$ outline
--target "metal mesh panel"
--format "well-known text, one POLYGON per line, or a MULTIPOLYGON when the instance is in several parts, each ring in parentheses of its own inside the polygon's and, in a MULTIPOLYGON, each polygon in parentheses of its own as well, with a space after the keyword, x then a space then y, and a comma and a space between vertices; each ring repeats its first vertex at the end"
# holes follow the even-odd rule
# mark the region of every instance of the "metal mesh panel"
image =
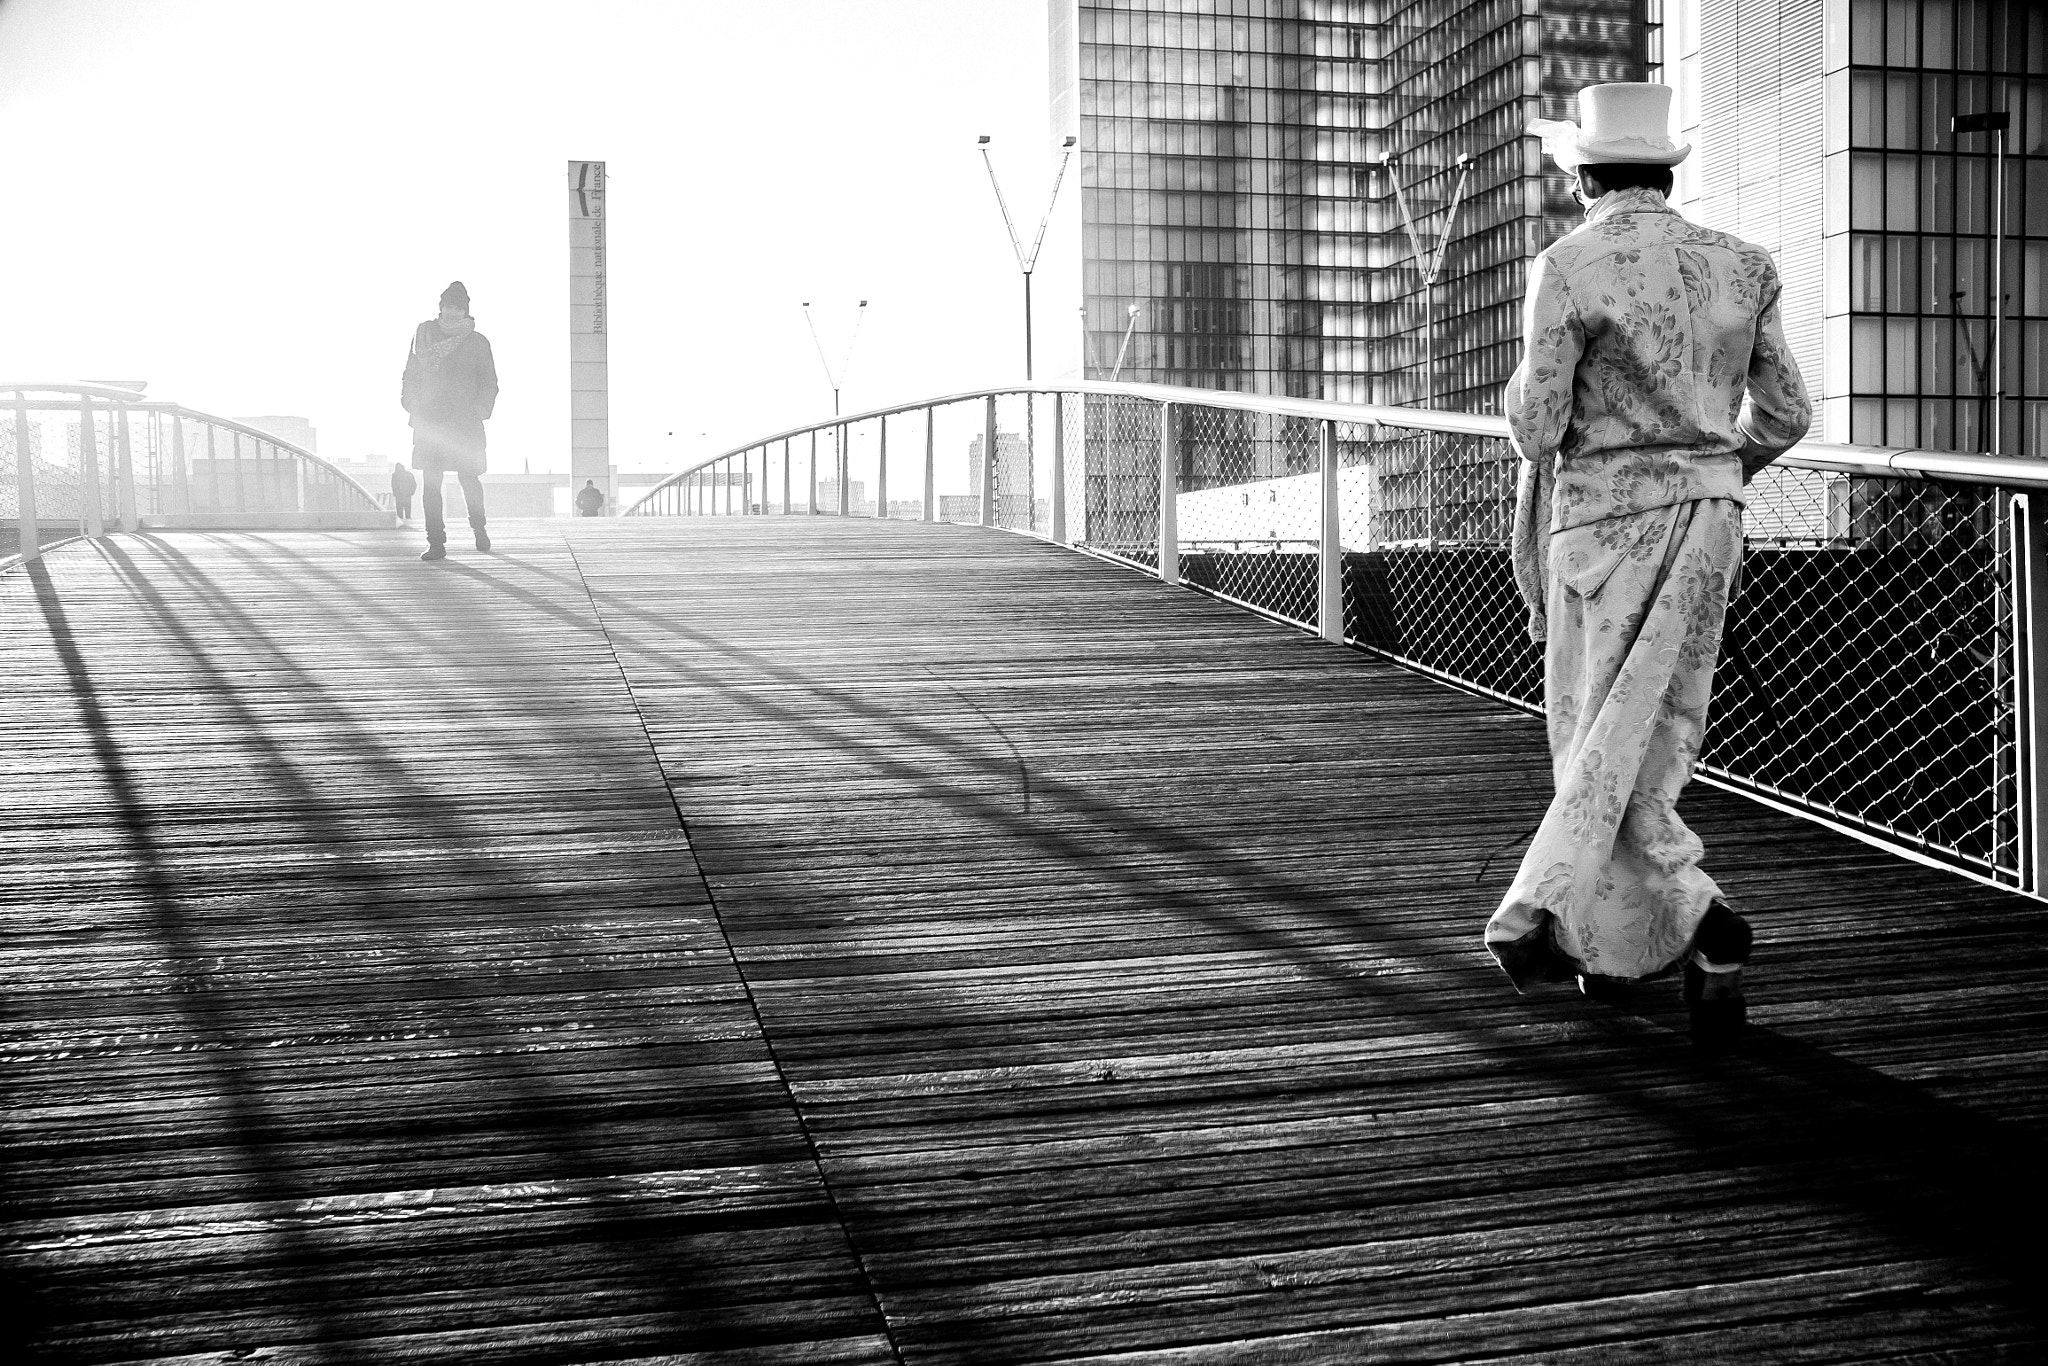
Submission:
POLYGON ((835 480, 833 496, 827 499, 829 511, 857 517, 874 515, 879 465, 879 428, 875 420, 845 424, 839 452, 841 462, 839 467, 847 481, 846 497, 840 498, 835 480))
POLYGON ((934 457, 935 496, 938 504, 935 520, 966 524, 979 524, 981 477, 978 457, 985 424, 986 403, 980 399, 945 405, 935 410, 934 457))
POLYGON ((1512 526, 1517 457, 1503 439, 1346 423, 1338 425, 1340 537, 1345 548, 1345 635, 1364 648, 1527 707, 1541 706, 1542 657, 1526 638, 1526 613, 1514 584, 1505 544, 1512 526))
POLYGON ((1178 466, 1176 520, 1182 580, 1233 600, 1313 628, 1316 618, 1316 570, 1320 536, 1320 422, 1265 413, 1187 405, 1175 407, 1178 466))
POLYGON ((1063 441, 1064 496, 1062 503, 1065 510, 1064 539, 1070 543, 1084 542, 1087 533, 1088 483, 1088 446, 1089 400, 1081 395, 1070 395, 1061 406, 1063 441))
POLYGON ((996 404, 995 443, 992 467, 995 496, 993 505, 994 525, 1013 531, 1031 531, 1038 517, 1034 502, 1037 444, 1036 413, 1027 394, 999 395, 996 404))
POLYGON ((1140 565, 1156 567, 1158 560, 1159 406, 1140 399, 1089 394, 1080 398, 1081 501, 1069 504, 1070 532, 1078 545, 1140 565))
POLYGON ((1709 772, 1924 845, 1990 872, 2014 866, 1998 813, 2012 808, 2011 608, 2001 547, 2008 532, 1997 490, 1931 482, 1858 478, 1787 469, 1767 471, 1759 480, 1739 596, 1731 609, 1702 767, 1709 772))
MULTIPOLYGON (((2011 606, 2001 559, 1999 502, 1989 490, 1922 481, 1871 479, 1779 466, 1758 476, 1746 520, 1745 584, 1730 611, 1702 770, 1734 783, 1897 838, 1988 873, 2011 872, 2014 790, 2008 657, 2011 606)), ((1344 425, 1339 430, 1347 636, 1364 648, 1535 710, 1542 704, 1542 652, 1526 638, 1526 610, 1514 586, 1505 543, 1511 528, 1516 461, 1504 440, 1344 425)))
MULTIPOLYGON (((37 543, 46 544, 77 535, 82 528, 82 480, 75 450, 68 445, 66 419, 32 411, 28 415, 25 437, 29 451, 37 525, 37 543)), ((4 510, 4 526, 0 526, 0 556, 21 552, 18 444, 24 437, 14 410, 0 410, 0 432, 4 432, 4 448, 0 454, 0 510, 4 510)))

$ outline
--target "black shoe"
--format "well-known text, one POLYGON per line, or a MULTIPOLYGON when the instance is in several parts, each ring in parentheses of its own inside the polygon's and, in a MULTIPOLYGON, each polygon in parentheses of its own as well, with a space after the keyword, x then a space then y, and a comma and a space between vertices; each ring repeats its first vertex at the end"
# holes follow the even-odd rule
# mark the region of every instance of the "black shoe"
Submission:
POLYGON ((1576 976, 1577 987, 1582 997, 1616 1006, 1630 1000, 1629 983, 1622 979, 1581 973, 1576 976))
POLYGON ((446 551, 444 546, 439 544, 432 544, 418 557, 423 561, 436 561, 446 558, 446 551))
POLYGON ((473 528, 475 548, 480 552, 488 552, 491 548, 491 541, 485 529, 481 526, 473 528))
POLYGON ((1733 1043, 1746 1029, 1747 1009, 1741 970, 1730 973, 1711 973, 1689 960, 1685 966, 1684 999, 1689 1009, 1691 1038, 1695 1045, 1710 1050, 1722 1049, 1733 1043))
POLYGON ((1542 984, 1570 982, 1576 974, 1576 966, 1557 951, 1552 938, 1550 922, 1547 917, 1543 922, 1516 941, 1488 942, 1486 946, 1502 970, 1508 975, 1518 994, 1526 994, 1531 987, 1542 984))
POLYGON ((1724 901, 1717 899, 1712 902, 1697 928, 1692 949, 1717 966, 1741 965, 1748 962, 1752 951, 1753 931, 1748 921, 1724 901))
POLYGON ((1754 934, 1749 922, 1724 902, 1716 898, 1702 918, 1685 965, 1684 996, 1691 1018, 1691 1035, 1695 1045, 1712 1050, 1726 1048, 1744 1031, 1748 1020, 1742 968, 1751 958, 1754 934), (1698 959, 1716 967, 1733 971, 1708 971, 1698 959))

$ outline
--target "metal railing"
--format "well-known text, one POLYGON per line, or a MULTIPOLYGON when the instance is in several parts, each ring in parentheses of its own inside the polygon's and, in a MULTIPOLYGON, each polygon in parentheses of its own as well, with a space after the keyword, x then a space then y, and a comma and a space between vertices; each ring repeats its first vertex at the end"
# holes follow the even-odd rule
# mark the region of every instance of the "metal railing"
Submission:
POLYGON ((32 557, 56 541, 148 528, 380 527, 396 521, 357 481, 311 452, 255 427, 106 384, 0 382, 0 560, 32 557))
MULTIPOLYGON (((1507 555, 1518 463, 1499 417, 1087 381, 1019 386, 947 396, 787 430, 707 460, 654 488, 625 515, 780 515, 813 513, 963 522, 1033 534, 1187 585, 1533 712, 1541 710, 1542 653, 1529 642, 1507 555)), ((1707 778, 1924 860, 2040 896, 2048 810, 2048 461, 1805 444, 1757 476, 1746 520, 1745 585, 1731 610, 1701 772, 1707 778)))

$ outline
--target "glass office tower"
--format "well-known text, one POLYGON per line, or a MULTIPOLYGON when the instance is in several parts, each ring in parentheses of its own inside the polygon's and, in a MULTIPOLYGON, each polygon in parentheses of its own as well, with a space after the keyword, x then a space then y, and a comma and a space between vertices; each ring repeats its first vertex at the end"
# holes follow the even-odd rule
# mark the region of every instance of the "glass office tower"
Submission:
POLYGON ((1379 381, 1372 401, 1498 412, 1499 390, 1520 359, 1520 315, 1530 262, 1539 251, 1583 221, 1566 177, 1543 159, 1538 141, 1523 134, 1530 118, 1577 119, 1576 93, 1588 84, 1655 78, 1658 0, 1544 0, 1533 7, 1522 0, 1388 0, 1373 6, 1379 54, 1374 149, 1394 155, 1395 165, 1370 177, 1376 275, 1369 331, 1377 341, 1379 381), (1426 285, 1391 192, 1389 174, 1401 179, 1425 247, 1439 239, 1456 193, 1462 154, 1472 167, 1443 266, 1433 287, 1426 285))
POLYGON ((1529 117, 1573 117, 1576 90, 1599 81, 1639 78, 1656 63, 1657 0, 1404 0, 1051 0, 1054 135, 1080 138, 1085 375, 1364 402, 1423 403, 1491 412, 1517 359, 1520 303, 1531 257, 1579 220, 1565 181, 1522 130, 1529 117), (1434 287, 1422 267, 1445 228, 1464 155, 1472 171, 1434 287), (1418 258, 1395 196, 1396 178, 1426 250, 1418 258))
POLYGON ((1828 48, 1829 80, 1846 91, 1845 128, 1837 130, 1830 162, 1846 161, 1846 206, 1830 205, 1829 244, 1846 259, 1829 263, 1847 289, 1829 310, 1832 349, 1847 349, 1846 375, 1829 375, 1830 426, 1858 443, 2048 455, 2048 80, 2048 9, 2038 4, 1960 0, 1856 0, 1828 48), (2001 214, 1993 196, 1999 172, 1995 134, 1950 132, 1953 115, 2003 111, 2011 120, 2004 150, 2003 278, 1993 258, 2001 214), (1991 432, 1994 340, 2004 371, 2001 431, 1991 432), (2003 294, 2002 325, 1994 339, 1994 288, 2003 294))
POLYGON ((1685 135, 1699 146, 1678 193, 1687 215, 1758 242, 1779 257, 1788 338, 1820 406, 1815 436, 1841 442, 2048 457, 2048 6, 2013 0, 1672 0, 1669 32, 1685 135), (2005 399, 1995 438, 1992 426, 1994 247, 2001 219, 2005 238, 2000 336, 2005 399), (2006 113, 2003 214, 1994 208, 1998 145, 1993 134, 1951 132, 1954 115, 2006 113))

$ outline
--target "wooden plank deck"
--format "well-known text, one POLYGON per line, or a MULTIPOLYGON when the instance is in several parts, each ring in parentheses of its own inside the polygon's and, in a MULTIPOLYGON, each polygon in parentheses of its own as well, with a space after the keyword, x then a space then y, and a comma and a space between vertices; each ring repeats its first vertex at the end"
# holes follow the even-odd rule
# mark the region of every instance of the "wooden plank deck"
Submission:
POLYGON ((955 527, 772 519, 515 524, 497 530, 499 553, 421 566, 397 533, 127 536, 0 577, 7 711, 1 1132, 8 1269, 39 1358, 60 1361, 1236 1362, 2037 1360, 2048 1340, 2041 1298, 2044 910, 1705 789, 1688 799, 1716 870, 1760 926, 1754 1037, 1738 1057, 1696 1058, 1670 985, 1619 1011, 1568 994, 1515 998, 1477 937, 1548 784, 1539 727, 1517 714, 1120 569, 1023 539, 955 527))

